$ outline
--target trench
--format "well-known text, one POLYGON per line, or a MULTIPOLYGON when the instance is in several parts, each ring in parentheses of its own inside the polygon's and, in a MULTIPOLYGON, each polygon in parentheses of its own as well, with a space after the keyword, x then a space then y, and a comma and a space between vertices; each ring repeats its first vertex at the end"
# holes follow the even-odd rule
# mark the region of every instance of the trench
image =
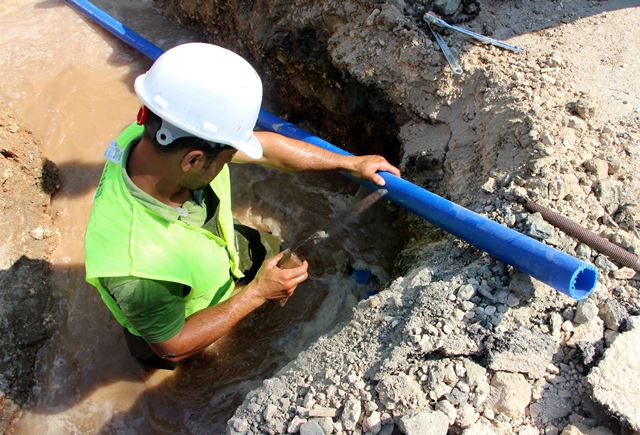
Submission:
MULTIPOLYGON (((227 336, 173 372, 143 370, 128 354, 121 331, 101 302, 96 291, 84 282, 82 237, 103 163, 102 152, 116 133, 134 118, 139 103, 132 89, 133 79, 149 67, 148 61, 80 16, 62 1, 21 0, 0 5, 0 20, 3 30, 0 40, 0 98, 8 104, 23 124, 40 138, 43 156, 58 166, 62 185, 52 198, 53 219, 62 239, 52 258, 51 288, 57 301, 55 336, 39 351, 32 397, 15 426, 16 433, 88 433, 122 431, 165 433, 187 432, 208 433, 223 432, 227 420, 249 390, 254 389, 322 335, 348 319, 356 302, 387 283, 401 242, 397 209, 387 204, 377 204, 311 256, 311 279, 298 289, 285 308, 270 303, 246 318, 227 336), (353 269, 367 269, 376 277, 368 284, 360 284, 349 276, 353 269)), ((288 241, 296 241, 347 208, 360 194, 356 186, 331 174, 288 174, 247 166, 232 169, 235 217, 243 223, 269 231, 288 241)), ((167 48, 183 42, 200 39, 198 35, 163 19, 149 2, 119 2, 110 0, 95 2, 151 40, 167 48)), ((359 129, 364 118, 332 117, 332 138, 352 145, 368 136, 359 129)), ((284 111, 292 109, 281 102, 271 105, 284 111)), ((385 136, 376 135, 378 141, 394 137, 393 130, 385 136)), ((304 106, 294 109, 298 117, 304 117, 304 106)), ((310 112, 309 124, 318 114, 310 112)), ((372 117, 367 125, 376 125, 372 117)))

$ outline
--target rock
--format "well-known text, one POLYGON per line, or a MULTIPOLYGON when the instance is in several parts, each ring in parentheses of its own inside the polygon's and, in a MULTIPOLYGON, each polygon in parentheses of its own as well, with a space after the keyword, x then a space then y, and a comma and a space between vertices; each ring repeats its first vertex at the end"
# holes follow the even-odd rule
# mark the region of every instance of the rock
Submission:
POLYGON ((461 3, 461 0, 434 0, 433 5, 434 10, 437 14, 446 16, 454 14, 458 9, 461 3))
POLYGON ((556 338, 558 338, 559 337, 563 321, 562 316, 562 315, 556 312, 552 312, 549 318, 549 324, 551 331, 552 335, 556 338))
POLYGON ((587 121, 595 115, 595 107, 586 101, 584 100, 579 100, 569 104, 570 110, 583 120, 587 121))
POLYGON ((457 289, 457 299, 464 301, 471 299, 474 295, 475 291, 474 287, 468 284, 466 284, 457 289))
POLYGON ((598 366, 593 369, 587 378, 587 382, 591 386, 593 399, 605 407, 615 416, 636 431, 640 431, 640 408, 637 403, 640 389, 640 344, 640 328, 635 328, 620 334, 606 351, 598 366))
POLYGON ((553 137, 550 133, 546 132, 542 134, 541 140, 544 145, 551 146, 555 145, 555 141, 553 137))
POLYGON ((620 182, 613 180, 599 180, 596 184, 595 192, 598 199, 607 212, 611 214, 615 212, 619 206, 622 196, 622 190, 620 182))
POLYGON ((444 400, 437 403, 435 407, 437 411, 438 410, 444 412, 448 416, 450 425, 454 424, 457 417, 457 411, 454 405, 450 401, 444 400))
POLYGON ((238 418, 233 418, 228 421, 228 426, 230 426, 235 432, 240 433, 246 433, 249 429, 249 425, 246 419, 238 418))
POLYGON ((541 240, 552 238, 555 234, 555 230, 553 226, 545 221, 540 213, 534 213, 529 215, 527 220, 528 228, 526 234, 534 238, 541 240))
POLYGON ((357 424, 360 418, 361 412, 361 404, 359 400, 350 398, 345 402, 341 417, 341 420, 344 430, 355 430, 357 424))
POLYGON ((598 255, 594 261, 595 266, 599 269, 605 274, 617 271, 619 268, 604 255, 598 255))
POLYGON ((584 259, 590 259, 591 255, 591 248, 587 245, 583 243, 579 243, 577 247, 576 248, 576 255, 584 259))
POLYGON ((491 316, 492 315, 496 312, 497 308, 496 307, 492 305, 487 305, 489 306, 485 307, 484 312, 487 316, 491 316))
POLYGON ((621 228, 627 231, 634 231, 636 227, 640 225, 640 206, 636 204, 627 203, 618 208, 618 209, 613 217, 615 222, 619 224, 621 228))
POLYGON ((375 22, 375 20, 380 13, 381 12, 380 9, 377 8, 372 11, 372 12, 367 18, 365 22, 365 25, 369 27, 373 25, 375 22))
POLYGON ((626 280, 635 279, 637 275, 638 275, 636 271, 632 269, 627 267, 623 267, 615 271, 613 275, 615 279, 624 280, 626 280))
POLYGON ((491 177, 488 178, 488 179, 481 187, 484 192, 490 194, 495 192, 496 188, 496 182, 495 178, 491 177))
POLYGON ((587 171, 595 175, 597 179, 603 179, 607 178, 609 170, 609 164, 607 161, 600 159, 593 159, 585 161, 584 166, 587 171))
POLYGON ((392 410, 397 409, 403 410, 410 409, 415 409, 426 405, 426 397, 423 392, 421 387, 412 377, 402 374, 400 375, 387 375, 379 382, 376 388, 380 402, 384 405, 386 409, 392 410))
POLYGON ((302 424, 299 431, 300 435, 325 435, 325 433, 319 424, 316 420, 312 420, 302 424))
POLYGON ((330 417, 332 418, 336 416, 337 412, 336 408, 324 407, 316 405, 313 409, 309 410, 309 414, 308 412, 309 417, 330 417))
POLYGON ((298 416, 295 416, 290 422, 287 429, 287 433, 292 434, 299 432, 301 425, 307 422, 307 420, 302 418, 298 416))
POLYGON ((512 307, 510 308, 516 307, 520 304, 520 300, 515 294, 511 293, 509 293, 506 303, 508 307, 512 307))
POLYGON ((567 320, 562 323, 562 330, 569 333, 573 331, 574 329, 573 323, 569 320, 567 320))
POLYGON ((603 345, 602 341, 603 337, 604 323, 600 318, 596 317, 592 321, 580 325, 575 328, 572 336, 567 342, 567 346, 576 346, 581 352, 586 364, 591 364, 594 360, 603 350, 603 345))
POLYGON ((443 379, 445 383, 451 385, 455 384, 458 380, 453 364, 448 364, 445 368, 443 373, 444 375, 443 379))
POLYGON ((29 234, 34 240, 41 240, 52 236, 53 234, 52 232, 40 226, 30 231, 29 234))
POLYGON ((447 415, 440 411, 428 411, 409 414, 402 417, 399 421, 399 427, 402 432, 407 435, 446 435, 449 427, 449 420, 447 415))
POLYGON ((514 419, 524 417, 526 408, 531 400, 531 386, 522 375, 518 373, 496 372, 492 378, 491 383, 492 388, 491 399, 495 411, 503 414, 514 419))
POLYGON ((479 415, 473 407, 469 404, 465 403, 458 409, 458 413, 456 421, 459 426, 463 428, 469 427, 479 419, 479 415))
POLYGON ((274 417, 277 412, 278 412, 278 408, 273 404, 269 403, 266 407, 263 413, 263 417, 264 419, 267 423, 271 421, 274 417))
POLYGON ((494 435, 497 433, 492 426, 484 422, 478 422, 465 429, 462 433, 462 435, 494 435))
POLYGON ((325 434, 329 434, 333 432, 334 428, 334 426, 332 418, 328 417, 324 417, 320 418, 316 418, 309 420, 312 421, 316 421, 325 434))
POLYGON ((609 299, 600 306, 599 311, 600 316, 604 321, 608 329, 618 331, 628 315, 625 308, 615 299, 609 299))
POLYGON ((489 368, 493 370, 525 373, 532 377, 537 378, 543 377, 550 362, 558 347, 557 341, 552 337, 537 330, 519 329, 515 331, 509 331, 501 336, 497 337, 495 343, 489 351, 489 368))
POLYGON ((377 411, 373 411, 369 417, 365 418, 363 425, 363 429, 368 432, 376 434, 380 431, 382 426, 380 416, 381 414, 377 411))
POLYGON ((589 322, 597 316, 599 311, 596 303, 589 299, 585 299, 578 302, 576 309, 576 313, 574 319, 574 323, 579 324, 583 324, 589 322))
POLYGON ((486 383, 486 369, 480 365, 471 360, 465 358, 463 361, 464 366, 466 370, 466 376, 467 382, 469 386, 474 387, 481 383, 486 383))

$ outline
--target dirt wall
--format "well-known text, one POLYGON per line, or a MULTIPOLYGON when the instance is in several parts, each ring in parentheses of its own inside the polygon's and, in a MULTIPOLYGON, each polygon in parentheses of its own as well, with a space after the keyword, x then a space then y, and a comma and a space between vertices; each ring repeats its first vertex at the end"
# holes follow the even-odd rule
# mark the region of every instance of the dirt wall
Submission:
POLYGON ((41 158, 38 145, 32 134, 21 127, 6 106, 0 104, 0 233, 2 237, 0 242, 0 345, 2 352, 2 363, 0 367, 0 433, 9 433, 12 423, 30 396, 33 383, 33 372, 37 352, 51 335, 53 323, 52 311, 53 301, 50 296, 48 279, 50 264, 48 260, 59 239, 52 225, 49 210, 51 194, 57 187, 56 167, 41 158))

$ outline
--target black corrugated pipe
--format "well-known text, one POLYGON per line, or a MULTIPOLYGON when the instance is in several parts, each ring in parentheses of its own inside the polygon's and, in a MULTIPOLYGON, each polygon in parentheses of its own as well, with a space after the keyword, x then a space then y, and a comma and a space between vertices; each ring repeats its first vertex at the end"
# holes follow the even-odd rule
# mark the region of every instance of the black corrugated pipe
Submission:
POLYGON ((595 250, 609 257, 619 263, 640 272, 640 259, 635 255, 621 247, 579 225, 560 214, 538 204, 528 200, 525 205, 526 210, 533 213, 538 212, 542 215, 543 219, 567 234, 586 244, 595 250))

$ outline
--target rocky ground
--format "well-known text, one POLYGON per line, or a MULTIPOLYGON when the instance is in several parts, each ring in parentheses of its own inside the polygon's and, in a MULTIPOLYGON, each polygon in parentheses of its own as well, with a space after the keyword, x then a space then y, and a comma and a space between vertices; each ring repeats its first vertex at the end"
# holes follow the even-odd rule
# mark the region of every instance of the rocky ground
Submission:
POLYGON ((640 252, 638 193, 640 97, 640 67, 634 54, 640 48, 639 9, 632 1, 480 1, 481 11, 466 27, 499 38, 510 38, 527 50, 519 56, 490 46, 477 46, 455 34, 444 33, 465 73, 454 77, 421 19, 432 2, 393 0, 376 2, 232 1, 217 2, 158 0, 167 13, 182 22, 195 25, 211 41, 240 51, 261 71, 271 103, 294 121, 305 118, 325 136, 356 152, 381 152, 401 163, 405 177, 471 209, 594 264, 600 272, 597 290, 586 300, 577 302, 448 236, 418 218, 407 215, 406 247, 397 260, 396 279, 382 292, 360 303, 347 324, 338 327, 247 397, 228 424, 228 433, 434 433, 604 434, 640 431, 640 418, 634 401, 640 391, 638 357, 640 298, 637 275, 523 210, 522 201, 531 198, 635 253, 640 252))
POLYGON ((47 315, 52 312, 53 301, 49 297, 48 277, 50 264, 47 260, 58 242, 58 236, 52 227, 49 213, 50 195, 57 187, 56 168, 41 158, 38 145, 30 132, 24 130, 4 105, 0 105, 0 235, 0 316, 0 344, 2 359, 0 366, 0 433, 8 433, 23 404, 27 401, 33 382, 33 371, 37 352, 51 334, 52 318, 47 315))

